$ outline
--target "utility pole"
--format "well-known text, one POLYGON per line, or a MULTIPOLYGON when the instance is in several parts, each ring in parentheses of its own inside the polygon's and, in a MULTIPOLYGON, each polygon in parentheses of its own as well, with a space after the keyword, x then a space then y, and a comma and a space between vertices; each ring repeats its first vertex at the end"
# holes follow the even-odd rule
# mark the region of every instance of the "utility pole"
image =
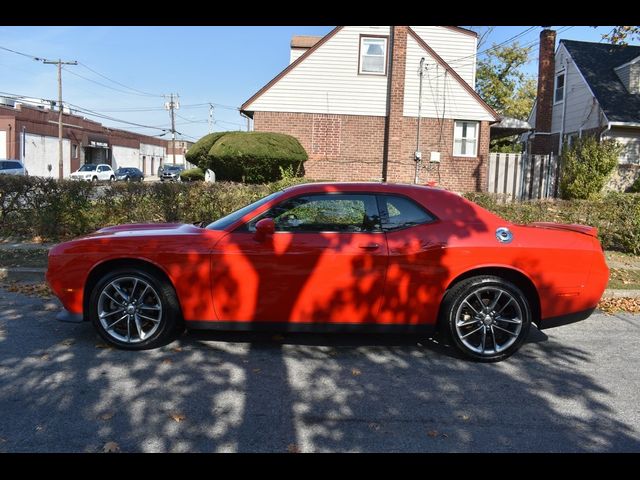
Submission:
POLYGON ((208 131, 209 134, 212 133, 213 124, 215 123, 214 120, 214 107, 210 102, 209 106, 208 131))
POLYGON ((59 179, 63 180, 63 124, 62 126, 63 112, 62 87, 62 65, 78 65, 77 61, 67 61, 63 62, 61 59, 55 60, 49 60, 43 59, 43 64, 57 64, 58 68, 58 106, 59 110, 58 125, 59 151, 59 179))
POLYGON ((170 101, 165 104, 165 108, 170 111, 171 123, 172 140, 173 162, 174 166, 176 162, 175 155, 175 132, 176 134, 175 125, 175 109, 179 109, 179 101, 176 99, 180 97, 177 93, 175 102, 173 92, 170 96, 170 101))

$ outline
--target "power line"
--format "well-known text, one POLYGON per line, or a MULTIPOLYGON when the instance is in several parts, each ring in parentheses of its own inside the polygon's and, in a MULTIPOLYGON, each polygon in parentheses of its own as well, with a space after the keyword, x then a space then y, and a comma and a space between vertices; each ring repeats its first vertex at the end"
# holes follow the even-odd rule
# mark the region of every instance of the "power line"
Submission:
POLYGON ((79 65, 80 65, 88 70, 101 77, 114 83, 145 96, 156 97, 163 97, 163 95, 154 94, 137 89, 126 85, 122 83, 104 75, 91 68, 85 64, 80 62, 79 65))
POLYGON ((75 72, 69 70, 65 68, 65 70, 74 75, 88 81, 109 89, 122 93, 130 95, 143 96, 148 96, 150 95, 131 92, 114 87, 105 84, 89 78, 75 72))
POLYGON ((29 58, 38 61, 42 60, 42 58, 37 57, 33 55, 21 52, 5 47, 0 46, 0 49, 29 58))

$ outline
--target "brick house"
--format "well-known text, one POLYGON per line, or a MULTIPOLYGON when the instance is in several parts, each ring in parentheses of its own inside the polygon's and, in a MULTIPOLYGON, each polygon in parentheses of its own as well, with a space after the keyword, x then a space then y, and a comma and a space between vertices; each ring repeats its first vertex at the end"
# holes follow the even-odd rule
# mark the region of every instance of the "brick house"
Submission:
POLYGON ((613 138, 623 146, 616 175, 612 176, 608 187, 621 190, 629 186, 640 173, 640 46, 561 40, 556 48, 556 32, 547 28, 540 33, 538 91, 536 101, 528 121, 534 128, 533 132, 523 136, 527 151, 536 154, 560 154, 564 146, 571 145, 576 138, 586 135, 593 135, 600 139, 613 138))
POLYGON ((499 120, 498 114, 482 100, 474 90, 476 69, 477 34, 469 30, 447 26, 339 26, 323 37, 294 37, 291 45, 290 64, 241 106, 242 113, 252 118, 254 130, 284 133, 296 136, 310 156, 304 167, 306 176, 313 179, 340 181, 381 181, 413 183, 416 175, 416 157, 421 157, 418 167, 418 183, 434 182, 456 192, 486 190, 490 124, 499 120))

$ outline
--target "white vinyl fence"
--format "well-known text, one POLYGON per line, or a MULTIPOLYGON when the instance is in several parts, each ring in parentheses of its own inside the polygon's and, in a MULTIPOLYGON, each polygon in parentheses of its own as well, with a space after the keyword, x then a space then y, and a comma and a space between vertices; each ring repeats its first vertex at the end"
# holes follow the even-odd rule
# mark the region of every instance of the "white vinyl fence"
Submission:
POLYGON ((532 155, 508 153, 490 153, 488 177, 488 193, 494 193, 503 194, 506 199, 513 200, 523 200, 553 197, 557 196, 558 156, 552 155, 532 155))

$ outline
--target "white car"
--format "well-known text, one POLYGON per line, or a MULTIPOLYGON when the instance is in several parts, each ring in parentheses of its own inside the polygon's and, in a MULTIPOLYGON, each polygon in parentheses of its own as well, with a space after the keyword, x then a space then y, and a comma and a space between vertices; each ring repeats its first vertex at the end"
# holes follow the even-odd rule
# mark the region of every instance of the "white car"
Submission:
POLYGON ((15 175, 29 175, 23 164, 18 160, 10 160, 0 159, 0 174, 15 175))
POLYGON ((106 164, 84 164, 77 171, 70 174, 70 179, 93 181, 93 182, 100 181, 115 181, 115 173, 111 167, 106 164))

